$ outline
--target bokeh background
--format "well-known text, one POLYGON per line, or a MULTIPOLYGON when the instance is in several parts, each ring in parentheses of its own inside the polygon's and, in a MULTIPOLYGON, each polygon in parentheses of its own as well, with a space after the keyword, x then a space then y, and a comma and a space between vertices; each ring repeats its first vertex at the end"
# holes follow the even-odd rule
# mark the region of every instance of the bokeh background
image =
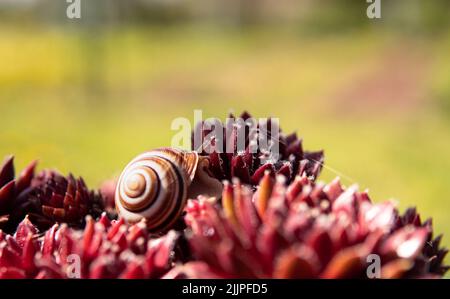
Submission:
POLYGON ((205 116, 225 118, 228 112, 248 110, 258 117, 277 116, 285 132, 295 131, 304 138, 304 147, 311 150, 325 149, 327 167, 320 178, 327 181, 340 174, 345 185, 356 183, 363 189, 368 188, 374 201, 397 199, 401 208, 417 206, 424 218, 433 217, 436 232, 444 233, 444 245, 450 246, 450 0, 382 0, 382 19, 372 21, 366 17, 367 2, 362 0, 226 0, 109 0, 81 1, 81 20, 71 20, 66 17, 67 2, 63 0, 0 0, 0 157, 14 153, 18 170, 37 157, 41 168, 50 167, 83 176, 92 188, 118 174, 130 158, 147 149, 170 144, 174 132, 169 127, 175 117, 193 118, 193 109, 202 109, 205 116))

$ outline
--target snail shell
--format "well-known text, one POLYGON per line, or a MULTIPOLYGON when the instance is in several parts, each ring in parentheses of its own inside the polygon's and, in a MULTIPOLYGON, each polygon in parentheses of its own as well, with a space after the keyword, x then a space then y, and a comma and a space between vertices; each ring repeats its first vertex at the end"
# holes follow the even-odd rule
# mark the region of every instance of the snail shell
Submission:
POLYGON ((167 231, 177 221, 185 206, 187 198, 194 198, 200 194, 218 197, 222 190, 222 184, 209 174, 209 159, 199 156, 197 152, 188 152, 172 148, 160 148, 142 154, 133 159, 125 168, 119 178, 115 194, 115 205, 120 216, 130 223, 136 223, 145 217, 148 229, 155 232, 167 231))

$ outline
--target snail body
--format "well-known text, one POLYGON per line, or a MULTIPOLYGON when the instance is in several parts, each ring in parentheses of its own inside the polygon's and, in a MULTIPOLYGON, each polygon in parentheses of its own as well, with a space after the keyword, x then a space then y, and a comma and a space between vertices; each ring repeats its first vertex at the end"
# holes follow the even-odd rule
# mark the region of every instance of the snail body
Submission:
POLYGON ((161 148, 140 154, 126 166, 119 178, 115 193, 115 205, 120 216, 130 223, 136 223, 145 218, 147 226, 150 231, 159 232, 165 231, 172 227, 179 218, 184 208, 188 198, 194 198, 200 194, 211 196, 219 196, 222 190, 222 184, 209 174, 209 159, 199 156, 197 152, 189 152, 172 148, 161 148))

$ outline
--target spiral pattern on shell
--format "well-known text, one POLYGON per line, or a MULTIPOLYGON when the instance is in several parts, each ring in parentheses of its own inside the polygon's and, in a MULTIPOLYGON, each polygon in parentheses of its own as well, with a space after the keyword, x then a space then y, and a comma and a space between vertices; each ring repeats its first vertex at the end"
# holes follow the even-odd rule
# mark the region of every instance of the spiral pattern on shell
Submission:
POLYGON ((171 227, 179 217, 185 206, 187 199, 187 189, 195 172, 198 159, 197 153, 193 152, 186 152, 170 148, 162 148, 144 153, 138 156, 129 163, 120 176, 116 190, 115 199, 116 208, 119 214, 129 223, 135 223, 145 218, 149 230, 155 232, 160 232, 165 231, 171 227))

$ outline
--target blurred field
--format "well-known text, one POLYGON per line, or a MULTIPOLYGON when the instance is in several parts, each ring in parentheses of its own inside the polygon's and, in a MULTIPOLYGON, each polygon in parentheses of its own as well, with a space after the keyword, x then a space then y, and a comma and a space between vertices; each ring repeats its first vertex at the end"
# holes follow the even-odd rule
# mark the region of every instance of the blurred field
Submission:
POLYGON ((257 29, 242 30, 188 26, 172 28, 148 27, 121 27, 113 31, 91 32, 40 27, 26 27, 20 28, 4 26, 0 30, 0 156, 14 153, 19 170, 36 157, 40 160, 40 167, 51 167, 83 176, 91 187, 98 186, 101 181, 117 175, 128 160, 141 151, 169 144, 173 133, 170 129, 171 120, 181 116, 192 118, 194 109, 203 109, 206 116, 225 117, 231 109, 237 113, 245 109, 259 116, 275 116, 280 118, 282 128, 287 132, 295 130, 303 137, 305 149, 325 149, 327 167, 320 178, 327 181, 340 174, 346 186, 357 182, 362 189, 369 188, 374 201, 397 198, 402 209, 408 206, 417 206, 423 217, 433 217, 436 232, 445 233, 444 244, 450 246, 450 193, 448 172, 450 168, 450 34, 435 36, 402 35, 386 31, 358 30, 336 35, 310 35, 291 30, 257 29))

